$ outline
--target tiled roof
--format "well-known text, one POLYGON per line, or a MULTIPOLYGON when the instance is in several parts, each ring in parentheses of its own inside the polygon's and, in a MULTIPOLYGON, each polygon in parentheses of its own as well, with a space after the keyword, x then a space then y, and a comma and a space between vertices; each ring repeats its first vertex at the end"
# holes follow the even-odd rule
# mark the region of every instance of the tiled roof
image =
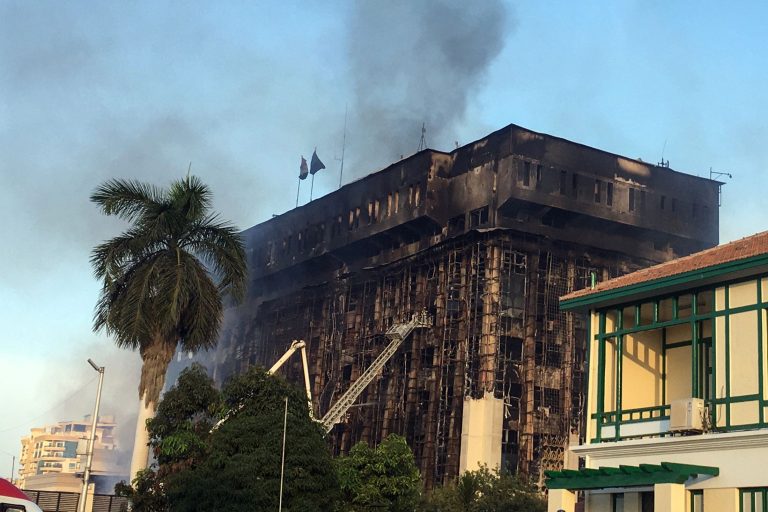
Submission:
POLYGON ((595 288, 589 288, 576 291, 564 296, 559 300, 564 301, 584 297, 609 290, 612 290, 654 280, 671 277, 676 275, 717 265, 744 259, 768 253, 768 230, 760 233, 725 244, 714 247, 694 254, 657 265, 599 283, 595 288))

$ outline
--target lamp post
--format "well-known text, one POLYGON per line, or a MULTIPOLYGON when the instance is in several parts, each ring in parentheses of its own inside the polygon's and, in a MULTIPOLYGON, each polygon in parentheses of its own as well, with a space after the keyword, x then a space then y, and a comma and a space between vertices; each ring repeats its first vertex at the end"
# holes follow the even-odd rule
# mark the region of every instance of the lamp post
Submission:
POLYGON ((101 394, 105 368, 97 365, 89 358, 87 361, 99 374, 99 380, 94 411, 92 419, 92 426, 87 447, 87 457, 83 477, 83 486, 78 505, 78 512, 85 512, 87 498, 87 494, 93 456, 93 449, 98 418, 101 394))

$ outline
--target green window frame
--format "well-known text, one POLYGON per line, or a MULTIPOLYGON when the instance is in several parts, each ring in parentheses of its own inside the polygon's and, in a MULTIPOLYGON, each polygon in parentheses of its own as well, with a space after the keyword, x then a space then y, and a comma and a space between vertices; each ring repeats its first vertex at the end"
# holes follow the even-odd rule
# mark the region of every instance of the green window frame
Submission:
MULTIPOLYGON (((662 382, 663 405, 626 411, 622 409, 621 386, 623 342, 625 335, 683 325, 690 325, 691 340, 669 344, 662 342, 662 363, 666 367, 666 349, 685 345, 691 347, 691 396, 703 399, 710 412, 709 427, 719 431, 743 430, 768 427, 768 418, 765 413, 768 403, 764 393, 766 382, 763 375, 764 358, 762 340, 765 321, 764 311, 768 311, 768 291, 763 280, 768 277, 768 272, 743 278, 724 281, 707 286, 646 298, 641 301, 618 304, 594 311, 598 319, 598 332, 590 336, 591 342, 596 342, 598 373, 590 376, 597 378, 595 411, 590 417, 596 420, 596 431, 590 443, 622 440, 621 424, 668 418, 669 406, 666 399, 666 370, 662 382), (757 376, 758 392, 753 395, 735 396, 731 394, 730 341, 730 316, 750 311, 757 311, 757 376), (731 308, 729 293, 731 286, 748 281, 756 281, 756 303, 731 308), (751 425, 733 425, 731 421, 731 403, 754 402, 757 409, 758 423, 751 425), (717 318, 722 318, 724 323, 724 343, 725 360, 723 366, 725 375, 716 375, 717 366, 715 344, 717 318), (615 341, 614 368, 616 380, 610 384, 606 379, 606 343, 610 340, 615 341), (608 385, 615 387, 611 391, 615 397, 614 410, 606 410, 605 398, 608 385), (716 290, 724 286, 724 306, 718 309, 715 304, 716 290), (725 397, 716 398, 718 380, 723 380, 725 397), (604 438, 602 431, 603 426, 614 426, 613 433, 604 438), (607 329, 608 317, 613 319, 611 331, 607 329), (704 337, 705 323, 709 328, 711 335, 704 337), (661 314, 662 305, 668 309, 665 315, 661 314), (708 302, 700 302, 705 297, 708 302)), ((660 432, 660 437, 669 434, 660 432)))
POLYGON ((750 488, 740 489, 739 510, 741 512, 768 512, 768 487, 759 487, 757 488, 750 488))
POLYGON ((690 505, 689 512, 704 512, 704 495, 703 490, 689 490, 690 498, 690 505))

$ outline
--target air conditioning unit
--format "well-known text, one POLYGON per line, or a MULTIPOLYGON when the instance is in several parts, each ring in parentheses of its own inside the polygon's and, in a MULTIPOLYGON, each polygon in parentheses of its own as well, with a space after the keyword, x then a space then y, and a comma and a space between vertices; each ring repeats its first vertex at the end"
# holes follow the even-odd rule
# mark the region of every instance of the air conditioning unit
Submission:
POLYGON ((685 431, 703 431, 703 422, 705 411, 704 403, 703 399, 697 398, 687 398, 672 401, 670 413, 670 431, 676 432, 685 431))

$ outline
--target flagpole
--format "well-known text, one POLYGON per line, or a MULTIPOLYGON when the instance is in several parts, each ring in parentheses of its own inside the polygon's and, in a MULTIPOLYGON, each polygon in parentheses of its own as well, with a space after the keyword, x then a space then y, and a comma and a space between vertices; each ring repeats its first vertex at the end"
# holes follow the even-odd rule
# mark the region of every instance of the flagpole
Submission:
POLYGON ((345 104, 345 118, 344 125, 343 140, 342 153, 340 169, 339 187, 340 189, 342 185, 342 181, 344 162, 345 148, 346 136, 347 122, 348 104, 345 104))
POLYGON ((312 174, 311 187, 310 196, 309 200, 311 203, 313 191, 313 187, 315 175, 316 174, 312 174))
POLYGON ((299 197, 300 188, 301 182, 302 181, 299 177, 298 183, 296 201, 296 207, 298 207, 299 197))

